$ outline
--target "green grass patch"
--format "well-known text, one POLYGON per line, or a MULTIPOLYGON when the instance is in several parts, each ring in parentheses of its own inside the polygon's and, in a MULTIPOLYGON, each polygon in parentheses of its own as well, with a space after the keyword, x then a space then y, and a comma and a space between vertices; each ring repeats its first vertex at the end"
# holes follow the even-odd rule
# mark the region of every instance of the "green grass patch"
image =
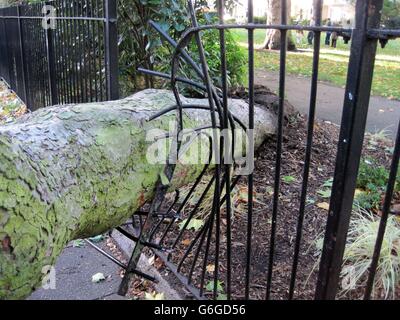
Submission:
MULTIPOLYGON (((394 99, 400 99, 400 39, 395 41, 390 41, 385 49, 379 48, 373 80, 372 94, 394 99)), ((346 85, 348 66, 350 44, 345 45, 341 39, 337 49, 335 49, 322 45, 322 48, 320 57, 319 80, 329 82, 337 86, 342 87, 346 85)), ((298 47, 302 51, 294 52, 288 52, 287 59, 287 74, 299 75, 307 77, 311 77, 312 73, 312 61, 313 55, 312 50, 307 44, 304 38, 302 42, 298 47)), ((256 51, 255 58, 255 68, 275 72, 279 71, 280 59, 278 51, 256 51)), ((233 30, 236 40, 244 45, 247 41, 247 30, 233 30)), ((257 45, 262 44, 265 36, 265 31, 258 29, 255 33, 255 41, 257 45)))
MULTIPOLYGON (((398 59, 400 59, 400 39, 389 41, 385 48, 378 47, 378 56, 397 56, 398 59)), ((349 52, 350 50, 351 43, 345 44, 342 38, 339 38, 336 49, 329 47, 324 45, 325 35, 322 35, 322 44, 321 48, 332 51, 332 52, 339 51, 345 51, 349 52)), ((244 29, 233 29, 232 32, 234 35, 236 40, 241 43, 247 43, 248 31, 244 29)), ((260 45, 264 42, 266 33, 265 30, 255 30, 254 35, 256 45, 260 45)), ((299 49, 310 49, 313 47, 308 45, 307 41, 306 32, 301 41, 302 42, 296 44, 299 49)), ((295 35, 294 31, 292 35, 295 35)))
MULTIPOLYGON (((394 99, 400 99, 400 63, 377 61, 374 74, 372 94, 394 99)), ((319 70, 319 80, 330 82, 340 87, 344 87, 347 79, 348 63, 348 59, 333 59, 328 55, 321 54, 319 70)), ((303 53, 288 53, 287 60, 287 74, 311 77, 312 73, 312 55, 308 55, 303 53)), ((279 52, 273 51, 257 51, 255 57, 255 68, 271 71, 279 72, 280 59, 279 52)))

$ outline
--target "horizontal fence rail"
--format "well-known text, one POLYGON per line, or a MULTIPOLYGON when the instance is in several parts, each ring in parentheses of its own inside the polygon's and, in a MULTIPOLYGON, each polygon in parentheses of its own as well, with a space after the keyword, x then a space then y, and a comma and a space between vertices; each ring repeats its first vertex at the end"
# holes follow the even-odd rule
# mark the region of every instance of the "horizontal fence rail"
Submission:
POLYGON ((78 1, 56 0, 47 2, 0 9, 0 75, 26 104, 31 111, 42 107, 59 104, 90 102, 112 100, 118 99, 118 61, 116 19, 116 0, 90 0, 78 1))

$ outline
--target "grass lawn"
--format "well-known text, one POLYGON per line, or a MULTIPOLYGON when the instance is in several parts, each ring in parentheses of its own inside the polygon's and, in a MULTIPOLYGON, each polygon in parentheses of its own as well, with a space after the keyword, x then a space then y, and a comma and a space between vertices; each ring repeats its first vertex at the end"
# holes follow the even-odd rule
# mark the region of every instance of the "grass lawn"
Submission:
MULTIPOLYGON (((385 49, 379 47, 377 57, 372 91, 373 95, 378 95, 394 99, 400 99, 400 39, 394 41, 390 41, 385 49)), ((322 45, 321 49, 319 75, 320 81, 327 81, 343 88, 346 83, 350 44, 344 44, 342 39, 339 39, 337 49, 322 45)), ((287 70, 288 74, 307 76, 311 76, 312 57, 313 55, 312 48, 308 46, 305 37, 298 46, 299 52, 289 52, 287 58, 287 70)), ((279 52, 275 51, 262 50, 256 52, 255 68, 273 71, 279 71, 279 52)), ((245 45, 247 41, 247 30, 233 30, 236 37, 239 42, 245 45)), ((261 44, 265 36, 265 31, 258 29, 255 33, 255 38, 256 44, 261 44)))

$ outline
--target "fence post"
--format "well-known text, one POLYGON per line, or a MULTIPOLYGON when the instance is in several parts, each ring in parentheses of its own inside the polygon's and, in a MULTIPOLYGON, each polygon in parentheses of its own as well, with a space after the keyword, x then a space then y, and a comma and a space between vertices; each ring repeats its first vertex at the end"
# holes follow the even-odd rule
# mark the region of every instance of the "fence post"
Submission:
POLYGON ((23 32, 21 14, 21 5, 17 6, 18 21, 19 41, 19 46, 21 58, 22 79, 23 89, 23 93, 24 95, 23 100, 25 103, 28 109, 30 109, 30 105, 28 102, 28 97, 26 79, 27 78, 26 65, 25 55, 24 48, 24 43, 23 32))
POLYGON ((356 25, 353 35, 347 82, 337 156, 333 187, 323 249, 321 259, 315 298, 319 300, 334 300, 337 293, 347 236, 353 204, 355 190, 365 131, 377 45, 377 39, 368 39, 368 28, 377 28, 380 24, 380 14, 383 4, 383 0, 357 0, 356 7, 356 25))
POLYGON ((117 21, 117 7, 116 0, 105 0, 105 60, 106 70, 107 92, 107 96, 108 100, 115 100, 119 99, 118 66, 118 44, 117 21))
MULTIPOLYGON (((53 37, 53 32, 50 21, 48 16, 47 21, 46 38, 47 61, 48 69, 48 76, 50 95, 50 101, 51 105, 58 105, 58 96, 56 82, 55 56, 53 37)), ((44 3, 46 7, 51 5, 51 2, 48 1, 44 3)), ((47 16, 49 13, 47 11, 47 16)))

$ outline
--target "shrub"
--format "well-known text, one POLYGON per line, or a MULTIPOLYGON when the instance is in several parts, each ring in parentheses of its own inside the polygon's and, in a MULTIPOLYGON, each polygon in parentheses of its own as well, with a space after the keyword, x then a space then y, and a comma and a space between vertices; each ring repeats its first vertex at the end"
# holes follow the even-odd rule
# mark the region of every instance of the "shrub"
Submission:
MULTIPOLYGON (((176 40, 180 39, 184 31, 191 26, 185 1, 179 0, 170 0, 136 1, 120 0, 119 5, 120 62, 121 86, 127 94, 134 89, 158 85, 153 83, 151 78, 138 75, 136 71, 138 67, 142 67, 170 73, 171 59, 174 49, 162 40, 159 34, 154 31, 147 23, 150 19, 156 21, 164 31, 176 40)), ((244 73, 245 57, 243 51, 235 41, 231 33, 227 31, 226 38, 228 74, 230 83, 235 84, 240 83, 244 73)), ((209 30, 202 33, 205 50, 207 54, 207 61, 210 66, 210 75, 216 84, 220 83, 220 70, 219 41, 218 31, 209 30)), ((213 24, 217 22, 216 14, 203 9, 207 7, 207 0, 195 1, 197 16, 200 24, 213 24)), ((181 74, 191 80, 196 77, 194 71, 182 62, 181 74)), ((190 55, 198 62, 197 46, 192 42, 188 48, 190 55)), ((227 7, 232 7, 236 0, 226 1, 227 7)))
MULTIPOLYGON (((343 281, 341 290, 341 294, 344 295, 360 287, 365 287, 368 274, 368 270, 371 264, 380 222, 380 218, 375 215, 370 211, 359 208, 354 211, 352 220, 350 224, 346 249, 344 255, 342 274, 343 281)), ((389 298, 390 296, 394 297, 397 286, 400 284, 400 224, 396 216, 390 216, 387 223, 386 231, 379 260, 379 263, 375 278, 373 295, 377 296, 377 294, 383 291, 385 299, 389 298)))
POLYGON ((376 165, 375 160, 368 158, 361 161, 358 175, 357 186, 359 188, 366 189, 370 186, 373 185, 379 188, 385 188, 389 175, 388 171, 384 167, 376 165))
MULTIPOLYGON (((385 193, 387 184, 389 177, 389 171, 385 167, 377 165, 373 159, 368 158, 361 161, 358 175, 357 184, 358 191, 355 197, 355 204, 367 210, 378 210, 385 193)), ((397 181, 395 191, 398 192, 400 191, 400 175, 397 175, 397 181)))
MULTIPOLYGON (((243 83, 243 78, 246 72, 246 62, 247 64, 245 49, 239 46, 234 36, 228 29, 225 33, 228 83, 231 86, 239 85, 243 83)), ((221 75, 221 62, 219 36, 219 30, 204 30, 201 35, 202 42, 205 50, 209 73, 214 85, 221 87, 222 82, 221 75)), ((162 45, 157 52, 158 62, 156 65, 157 70, 168 73, 170 72, 170 67, 171 52, 162 45)), ((192 67, 185 63, 181 63, 180 74, 189 79, 199 79, 192 67)), ((195 41, 193 39, 186 48, 195 62, 200 63, 198 48, 195 41)), ((217 18, 215 14, 206 14, 198 18, 199 25, 213 24, 217 23, 217 18)), ((188 95, 193 95, 204 94, 198 90, 190 86, 182 85, 183 92, 188 95)))

